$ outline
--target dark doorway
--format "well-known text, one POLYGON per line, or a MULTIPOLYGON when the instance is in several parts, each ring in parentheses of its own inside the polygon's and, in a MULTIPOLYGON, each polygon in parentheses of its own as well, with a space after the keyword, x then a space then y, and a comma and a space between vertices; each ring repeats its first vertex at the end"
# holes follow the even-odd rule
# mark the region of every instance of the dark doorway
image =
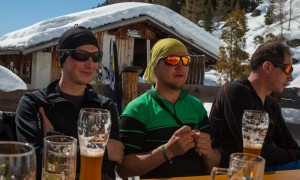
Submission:
POLYGON ((143 76, 145 70, 147 65, 147 48, 146 39, 135 38, 134 47, 133 65, 134 66, 140 66, 144 69, 143 70, 139 75, 139 76, 143 76))

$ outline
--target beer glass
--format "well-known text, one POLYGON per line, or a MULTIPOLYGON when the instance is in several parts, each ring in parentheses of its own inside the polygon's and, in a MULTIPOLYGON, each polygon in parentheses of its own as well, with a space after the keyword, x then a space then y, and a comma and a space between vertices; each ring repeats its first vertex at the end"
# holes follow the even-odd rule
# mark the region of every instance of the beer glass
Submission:
POLYGON ((216 174, 227 174, 229 180, 263 180, 265 164, 265 159, 260 156, 254 155, 255 154, 238 153, 234 153, 230 155, 230 161, 229 168, 220 168, 214 167, 211 172, 211 180, 215 179, 216 174))
POLYGON ((264 142, 265 137, 267 133, 269 122, 269 117, 267 112, 260 111, 254 110, 245 110, 243 114, 242 123, 243 146, 243 152, 252 154, 259 155, 261 154, 261 150, 264 142))
POLYGON ((84 108, 80 110, 78 122, 78 134, 80 149, 80 155, 81 159, 80 166, 80 180, 86 180, 90 179, 97 180, 101 179, 102 164, 104 153, 110 132, 111 126, 111 118, 110 111, 104 109, 90 108, 84 108))
POLYGON ((0 179, 2 180, 14 179, 29 180, 36 179, 36 156, 34 147, 26 143, 10 141, 3 141, 1 142, 0 143, 0 179))
POLYGON ((76 171, 77 139, 75 138, 70 136, 60 135, 52 135, 54 136, 50 136, 44 137, 44 143, 42 173, 42 179, 45 180, 51 180, 55 179, 64 180, 74 180, 76 175, 76 171))

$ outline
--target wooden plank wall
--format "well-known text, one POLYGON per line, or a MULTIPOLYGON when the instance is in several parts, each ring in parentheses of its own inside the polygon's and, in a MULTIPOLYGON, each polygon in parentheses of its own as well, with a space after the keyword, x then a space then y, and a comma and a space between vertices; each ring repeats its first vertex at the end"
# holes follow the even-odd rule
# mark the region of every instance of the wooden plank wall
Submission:
POLYGON ((203 55, 191 55, 191 62, 189 66, 189 71, 188 78, 186 84, 194 84, 203 85, 204 78, 205 66, 205 56, 203 55))
POLYGON ((125 67, 130 66, 132 65, 134 48, 134 38, 130 37, 127 37, 123 38, 117 38, 116 41, 118 53, 119 71, 121 72, 125 67))
POLYGON ((15 54, 1 55, 0 58, 0 65, 5 67, 8 69, 9 69, 21 78, 25 83, 30 84, 31 82, 31 75, 32 57, 32 53, 28 53, 30 54, 23 55, 19 54, 15 54))

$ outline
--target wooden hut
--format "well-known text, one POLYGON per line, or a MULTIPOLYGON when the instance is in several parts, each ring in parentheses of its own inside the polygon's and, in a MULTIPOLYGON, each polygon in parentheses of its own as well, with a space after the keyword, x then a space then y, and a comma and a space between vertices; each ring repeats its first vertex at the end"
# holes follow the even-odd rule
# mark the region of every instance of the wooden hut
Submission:
POLYGON ((203 84, 204 77, 205 65, 211 64, 215 64, 218 54, 218 47, 222 44, 219 40, 182 16, 171 10, 162 6, 144 3, 119 3, 64 16, 68 21, 62 25, 44 29, 47 24, 57 24, 56 22, 61 22, 64 17, 58 17, 41 22, 15 32, 17 34, 11 34, 5 35, 0 38, 0 65, 7 67, 13 71, 23 79, 27 84, 29 89, 34 89, 44 87, 51 81, 60 77, 60 68, 56 48, 59 37, 66 30, 75 24, 90 27, 98 39, 100 47, 104 53, 102 64, 109 68, 109 62, 110 56, 109 49, 111 40, 116 41, 118 52, 119 70, 120 72, 128 66, 141 66, 144 70, 149 60, 150 50, 154 43, 162 38, 171 37, 176 38, 183 42, 187 47, 189 52, 192 56, 192 66, 188 82, 190 84, 203 84), (22 38, 13 39, 18 35, 28 31, 30 28, 34 29, 28 41, 22 44, 22 38), (37 39, 37 35, 41 40, 34 43, 28 43, 37 39), (101 12, 110 10, 113 11, 109 14, 101 12), (52 35, 50 39, 45 37, 50 34, 52 35), (9 44, 10 41, 15 44, 9 44), (70 20, 72 16, 74 20, 70 20), (41 31, 36 30, 41 28, 41 31))

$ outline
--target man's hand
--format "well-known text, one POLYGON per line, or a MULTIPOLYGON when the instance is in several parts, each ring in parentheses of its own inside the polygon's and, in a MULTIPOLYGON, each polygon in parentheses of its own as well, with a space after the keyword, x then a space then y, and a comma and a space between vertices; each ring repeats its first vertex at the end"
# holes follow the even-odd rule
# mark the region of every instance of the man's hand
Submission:
POLYGON ((183 126, 175 132, 165 146, 166 147, 167 155, 170 158, 172 158, 178 155, 180 155, 184 154, 189 150, 194 147, 194 141, 193 136, 195 135, 195 131, 194 131, 188 126, 183 126))
POLYGON ((210 135, 206 133, 198 131, 197 130, 194 136, 195 151, 200 155, 205 158, 210 158, 212 155, 213 154, 211 146, 211 142, 210 135))
POLYGON ((41 122, 42 120, 42 123, 43 133, 45 137, 46 135, 49 130, 53 130, 54 129, 51 123, 47 117, 42 106, 41 108, 40 106, 39 111, 41 113, 42 117, 41 122))
POLYGON ((117 162, 118 164, 122 164, 121 163, 123 159, 124 153, 124 146, 120 141, 112 139, 109 139, 107 144, 108 158, 109 160, 117 162))

